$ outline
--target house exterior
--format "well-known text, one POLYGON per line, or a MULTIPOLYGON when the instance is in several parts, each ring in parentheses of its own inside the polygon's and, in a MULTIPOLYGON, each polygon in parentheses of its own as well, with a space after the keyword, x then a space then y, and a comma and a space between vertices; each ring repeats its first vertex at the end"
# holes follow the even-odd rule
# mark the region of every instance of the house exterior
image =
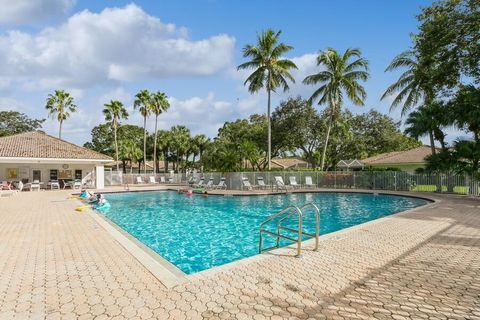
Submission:
MULTIPOLYGON (((308 162, 305 161, 301 159, 294 157, 290 157, 292 158, 272 158, 271 161, 271 168, 274 169, 278 169, 287 170, 303 168, 309 168, 311 167, 308 162)), ((252 168, 250 161, 246 160, 245 159, 244 166, 244 167, 248 168, 252 168)), ((262 159, 260 162, 261 166, 265 165, 266 159, 262 159)))
POLYGON ((20 181, 26 183, 38 180, 46 186, 50 180, 59 180, 61 184, 72 180, 81 179, 83 183, 99 189, 104 188, 104 166, 114 160, 110 157, 102 154, 76 145, 44 133, 40 131, 34 131, 10 136, 0 137, 0 181, 20 181))
POLYGON ((362 160, 366 167, 381 168, 397 168, 403 171, 412 172, 419 168, 425 168, 425 157, 432 153, 430 146, 424 145, 419 147, 412 149, 404 151, 399 151, 380 154, 376 156, 370 157, 362 160))

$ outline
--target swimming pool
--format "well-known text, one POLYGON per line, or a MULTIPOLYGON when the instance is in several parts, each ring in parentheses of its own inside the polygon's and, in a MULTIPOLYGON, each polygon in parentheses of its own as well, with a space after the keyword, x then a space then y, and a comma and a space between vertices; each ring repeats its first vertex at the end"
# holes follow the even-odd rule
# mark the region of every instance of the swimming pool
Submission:
MULTIPOLYGON (((415 198, 390 195, 378 195, 358 193, 297 193, 285 195, 251 196, 236 196, 232 197, 214 196, 205 197, 197 195, 190 197, 170 191, 138 192, 111 194, 104 195, 111 204, 111 209, 104 213, 106 217, 186 273, 190 274, 258 254, 259 225, 269 216, 290 205, 300 206, 308 202, 313 202, 321 209, 321 235, 426 204, 427 200, 415 198)), ((313 214, 305 214, 303 230, 312 233, 315 227, 313 214)), ((265 247, 273 245, 275 240, 273 237, 265 236, 265 247)), ((293 219, 286 224, 295 227, 296 221, 293 219)), ((290 244, 285 241, 282 245, 290 244)))

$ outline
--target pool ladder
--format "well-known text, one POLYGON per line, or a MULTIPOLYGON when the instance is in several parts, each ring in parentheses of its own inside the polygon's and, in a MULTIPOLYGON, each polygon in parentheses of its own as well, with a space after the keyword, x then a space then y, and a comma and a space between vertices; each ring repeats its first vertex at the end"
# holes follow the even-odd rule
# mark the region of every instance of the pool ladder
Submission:
POLYGON ((310 202, 302 206, 303 207, 291 206, 287 207, 275 214, 271 216, 260 224, 259 231, 259 253, 260 253, 280 247, 280 239, 284 239, 292 242, 297 243, 297 257, 301 257, 301 248, 302 240, 304 235, 310 238, 315 238, 315 244, 314 251, 318 250, 320 226, 320 212, 318 207, 314 203, 310 202), (312 208, 315 215, 315 234, 306 233, 302 229, 303 224, 304 210, 308 208, 312 208), (276 237, 276 245, 268 248, 263 248, 263 235, 264 233, 271 236, 276 237), (295 215, 297 216, 298 222, 298 229, 294 229, 287 227, 281 225, 287 219, 295 215), (278 219, 276 227, 276 232, 271 231, 264 228, 265 225, 275 220, 278 219), (297 239, 280 234, 282 230, 297 234, 297 239))

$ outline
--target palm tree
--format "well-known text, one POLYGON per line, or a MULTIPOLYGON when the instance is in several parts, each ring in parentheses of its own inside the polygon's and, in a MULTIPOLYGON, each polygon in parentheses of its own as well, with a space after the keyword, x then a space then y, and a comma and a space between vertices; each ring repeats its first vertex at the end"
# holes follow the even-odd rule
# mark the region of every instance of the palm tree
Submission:
POLYGON ((157 93, 152 94, 151 100, 151 111, 155 116, 155 129, 154 148, 153 161, 154 175, 156 172, 156 163, 157 157, 156 159, 157 141, 157 132, 158 116, 162 113, 167 111, 170 106, 169 102, 168 102, 166 94, 161 92, 155 92, 157 93))
POLYGON ((325 158, 330 135, 331 129, 336 117, 340 113, 345 94, 355 105, 363 106, 366 98, 366 91, 358 81, 365 81, 369 78, 368 67, 368 61, 361 57, 361 50, 349 48, 341 56, 335 49, 329 48, 319 54, 317 58, 317 65, 323 68, 316 74, 307 76, 302 82, 306 84, 320 84, 320 86, 311 96, 308 101, 311 103, 318 99, 318 105, 326 104, 330 113, 328 125, 323 148, 320 168, 324 171, 325 158), (355 59, 350 63, 351 57, 355 59))
POLYGON ((117 173, 119 169, 119 163, 118 165, 119 158, 119 154, 117 136, 117 130, 119 123, 121 119, 128 119, 128 113, 121 102, 117 100, 111 100, 109 104, 104 104, 105 108, 103 111, 106 121, 110 121, 114 132, 115 151, 116 157, 116 161, 117 173))
POLYGON ((49 114, 54 120, 56 117, 59 122, 59 137, 61 140, 62 127, 63 121, 70 117, 70 114, 77 111, 77 106, 75 105, 73 97, 69 93, 62 90, 55 90, 54 94, 49 94, 47 98, 45 107, 49 114))
POLYGON ((248 91, 252 93, 257 93, 261 88, 266 88, 268 99, 267 111, 268 123, 268 151, 267 155, 268 163, 268 169, 271 170, 271 91, 275 92, 276 88, 282 87, 285 92, 290 88, 286 80, 295 81, 289 70, 298 68, 291 60, 285 59, 281 59, 283 55, 294 48, 283 43, 278 43, 281 31, 276 32, 271 29, 267 29, 257 36, 257 45, 252 45, 248 44, 243 49, 243 57, 251 57, 251 60, 238 66, 236 70, 247 69, 254 69, 254 72, 248 76, 244 83, 245 85, 249 83, 248 91))
POLYGON ((447 150, 445 140, 446 134, 441 130, 448 125, 449 119, 448 114, 442 104, 434 102, 428 106, 420 106, 417 110, 410 113, 405 123, 407 126, 405 133, 416 139, 425 135, 429 135, 431 145, 434 146, 434 140, 439 141, 443 150, 447 150))
MULTIPOLYGON (((382 100, 389 96, 395 95, 395 97, 391 104, 390 111, 394 110, 397 106, 402 105, 402 110, 401 115, 403 116, 411 109, 420 103, 423 105, 428 106, 432 104, 434 98, 433 89, 429 82, 428 69, 425 65, 421 64, 413 51, 405 51, 394 58, 385 71, 393 71, 400 68, 408 68, 401 75, 396 82, 389 86, 383 94, 380 100, 382 100)), ((436 153, 435 145, 433 143, 433 132, 430 133, 432 155, 436 153)))
POLYGON ((197 145, 199 152, 199 158, 201 163, 202 161, 202 167, 203 165, 202 158, 204 150, 210 141, 208 137, 207 136, 203 134, 200 134, 195 136, 195 144, 197 145))
POLYGON ((172 143, 172 136, 170 132, 170 131, 163 130, 159 130, 157 138, 158 148, 162 151, 164 159, 164 163, 165 171, 166 173, 168 170, 168 158, 170 150, 172 143))
POLYGON ((136 98, 134 102, 134 109, 138 109, 143 117, 144 119, 144 142, 143 155, 144 173, 146 173, 146 142, 147 138, 146 123, 147 119, 151 112, 152 107, 151 109, 152 102, 151 95, 149 91, 145 89, 136 94, 136 98))
POLYGON ((175 126, 171 128, 172 142, 172 146, 176 152, 176 168, 179 173, 179 164, 183 157, 187 152, 189 148, 190 136, 190 130, 184 126, 177 125, 179 126, 175 126))

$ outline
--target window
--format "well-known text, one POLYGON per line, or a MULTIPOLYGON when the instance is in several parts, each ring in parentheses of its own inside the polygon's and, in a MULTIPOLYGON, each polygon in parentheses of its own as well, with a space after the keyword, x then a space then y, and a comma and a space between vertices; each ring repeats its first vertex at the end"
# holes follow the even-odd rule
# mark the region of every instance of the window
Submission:
POLYGON ((41 171, 39 170, 34 170, 32 171, 33 181, 37 180, 40 181, 41 181, 41 171))
POLYGON ((50 180, 58 180, 58 170, 50 170, 50 180))
POLYGON ((75 179, 77 180, 81 180, 82 178, 82 170, 75 170, 75 179))

